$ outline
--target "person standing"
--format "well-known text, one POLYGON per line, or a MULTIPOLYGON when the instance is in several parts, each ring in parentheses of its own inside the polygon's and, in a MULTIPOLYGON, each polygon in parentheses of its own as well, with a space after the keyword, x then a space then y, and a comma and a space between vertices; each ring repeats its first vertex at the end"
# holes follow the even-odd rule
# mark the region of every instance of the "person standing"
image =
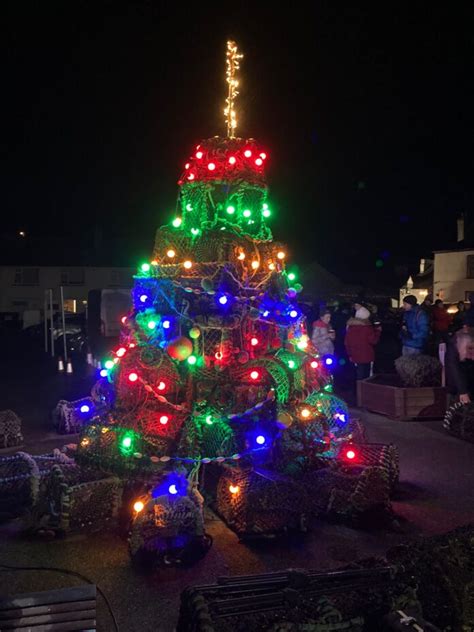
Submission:
POLYGON ((382 328, 373 326, 370 321, 370 313, 367 308, 360 306, 357 310, 354 318, 349 319, 345 338, 345 345, 349 359, 355 365, 356 371, 356 380, 362 380, 370 377, 371 366, 375 358, 374 346, 379 342, 382 328))
POLYGON ((463 404, 467 404, 471 402, 472 384, 469 383, 469 378, 464 363, 466 360, 473 359, 474 355, 474 337, 470 332, 458 331, 452 338, 448 344, 445 357, 445 366, 446 386, 448 391, 451 396, 456 398, 463 404))
POLYGON ((436 299, 433 311, 433 330, 435 338, 435 344, 445 343, 447 342, 448 334, 452 321, 451 315, 447 311, 446 307, 441 299, 436 299))
POLYGON ((413 295, 406 295, 403 300, 404 317, 401 334, 402 344, 402 355, 413 355, 423 353, 425 347, 428 339, 430 329, 428 316, 424 310, 417 304, 417 298, 413 295))
POLYGON ((330 355, 334 355, 334 349, 335 331, 330 327, 331 319, 331 313, 328 311, 324 311, 319 319, 313 324, 312 343, 316 349, 320 356, 330 355))
POLYGON ((453 328, 454 332, 455 332, 463 328, 465 323, 466 317, 466 307, 464 301, 459 301, 457 304, 457 311, 454 315, 453 320, 453 328))
POLYGON ((470 328, 474 328, 474 293, 470 293, 469 298, 469 303, 470 303, 467 309, 466 309, 464 325, 465 325, 470 328))

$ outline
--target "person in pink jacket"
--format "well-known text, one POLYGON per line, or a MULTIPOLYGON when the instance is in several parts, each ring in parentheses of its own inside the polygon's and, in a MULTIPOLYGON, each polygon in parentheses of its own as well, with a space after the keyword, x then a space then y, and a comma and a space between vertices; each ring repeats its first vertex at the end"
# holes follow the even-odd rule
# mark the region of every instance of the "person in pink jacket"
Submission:
POLYGON ((320 356, 333 355, 334 353, 334 349, 335 331, 330 327, 331 317, 331 313, 328 311, 324 311, 321 315, 319 319, 313 323, 313 331, 311 340, 313 344, 320 356))

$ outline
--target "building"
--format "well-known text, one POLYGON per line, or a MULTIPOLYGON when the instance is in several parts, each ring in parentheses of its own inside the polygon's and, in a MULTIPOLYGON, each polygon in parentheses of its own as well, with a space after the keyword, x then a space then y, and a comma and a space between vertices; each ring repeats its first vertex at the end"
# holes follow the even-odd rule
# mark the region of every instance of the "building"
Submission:
POLYGON ((49 266, 0 266, 0 314, 8 314, 29 324, 40 321, 44 311, 45 301, 49 301, 51 289, 53 301, 53 310, 58 310, 60 306, 60 287, 63 287, 65 311, 74 313, 86 311, 89 291, 95 289, 123 290, 131 288, 136 270, 132 268, 114 267, 63 266, 59 267, 49 266))
POLYGON ((432 295, 433 291, 434 277, 434 261, 431 259, 427 259, 421 258, 418 272, 409 276, 407 281, 400 289, 400 296, 399 300, 401 305, 405 296, 410 295, 414 295, 417 299, 419 303, 422 303, 428 295, 432 295))
POLYGON ((448 303, 455 303, 462 300, 467 301, 470 294, 474 292, 474 225, 466 225, 466 218, 463 216, 457 220, 457 240, 450 248, 434 252, 434 298, 439 298, 448 303))

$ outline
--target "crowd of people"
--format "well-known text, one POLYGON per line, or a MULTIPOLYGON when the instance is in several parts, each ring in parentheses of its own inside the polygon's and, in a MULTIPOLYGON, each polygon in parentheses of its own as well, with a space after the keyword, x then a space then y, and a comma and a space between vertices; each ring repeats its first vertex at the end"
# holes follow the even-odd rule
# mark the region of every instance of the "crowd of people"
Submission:
MULTIPOLYGON (((474 360, 474 293, 472 293, 468 307, 461 300, 457 305, 456 313, 450 314, 442 300, 438 299, 433 303, 431 297, 427 297, 420 305, 414 295, 405 296, 402 303, 402 317, 399 334, 402 355, 430 354, 439 357, 439 344, 445 345, 445 366, 446 384, 451 394, 457 396, 462 403, 470 403, 470 388, 465 370, 466 360, 474 360)), ((381 338, 382 327, 376 316, 376 311, 361 301, 350 305, 337 306, 333 311, 322 309, 318 318, 313 320, 309 316, 308 327, 313 345, 322 357, 347 357, 353 367, 353 373, 356 380, 366 379, 372 374, 375 358, 375 349, 381 338)))
POLYGON ((370 376, 375 358, 375 347, 380 340, 381 332, 381 324, 373 321, 372 315, 368 308, 361 303, 355 303, 352 316, 348 310, 344 312, 340 309, 335 315, 334 320, 339 320, 338 326, 332 324, 333 314, 328 310, 322 311, 318 320, 313 321, 311 339, 314 346, 322 357, 334 355, 336 348, 337 342, 341 343, 342 336, 345 351, 349 360, 354 366, 356 379, 361 380, 370 376))

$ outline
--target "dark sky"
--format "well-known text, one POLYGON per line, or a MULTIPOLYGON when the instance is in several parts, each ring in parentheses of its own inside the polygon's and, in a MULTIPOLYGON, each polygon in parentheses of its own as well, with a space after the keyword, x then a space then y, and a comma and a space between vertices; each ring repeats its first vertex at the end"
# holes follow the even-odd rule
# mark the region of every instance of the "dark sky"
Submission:
POLYGON ((309 10, 300 3, 285 3, 285 10, 278 10, 275 3, 221 3, 222 9, 205 8, 208 3, 136 2, 14 2, 3 6, 2 139, 6 150, 1 199, 3 212, 1 257, 4 263, 45 262, 135 263, 150 252, 156 227, 169 220, 176 201, 176 179, 192 147, 200 139, 224 132, 222 112, 225 93, 225 39, 235 38, 245 54, 241 69, 240 135, 256 137, 269 148, 271 200, 276 211, 272 227, 275 235, 288 241, 295 262, 316 260, 348 281, 388 280, 396 262, 429 254, 453 239, 456 214, 474 208, 473 94, 474 12, 455 2, 456 9, 436 9, 431 2, 381 4, 378 10, 342 7, 352 3, 314 2, 309 10), (26 239, 14 237, 18 230, 26 230, 26 239), (385 261, 383 269, 374 267, 379 258, 385 261))

